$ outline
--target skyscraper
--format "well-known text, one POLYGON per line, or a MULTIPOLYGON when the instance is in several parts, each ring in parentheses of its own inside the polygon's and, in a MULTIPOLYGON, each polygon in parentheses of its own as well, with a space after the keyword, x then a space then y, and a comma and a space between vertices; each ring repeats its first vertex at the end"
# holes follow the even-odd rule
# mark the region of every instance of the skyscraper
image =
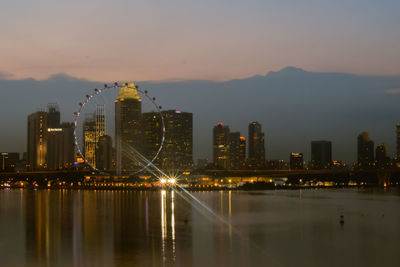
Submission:
POLYGON ((246 166, 246 138, 244 136, 240 136, 240 142, 239 153, 240 169, 244 169, 246 166))
POLYGON ((104 135, 99 137, 99 139, 97 143, 96 154, 96 168, 102 171, 108 171, 112 169, 112 153, 113 155, 112 139, 109 135, 104 135))
POLYGON ((215 167, 217 168, 226 169, 228 168, 229 146, 229 133, 230 131, 228 126, 223 126, 223 124, 218 122, 217 126, 214 126, 213 131, 213 162, 215 167))
POLYGON ((390 165, 390 157, 387 156, 387 151, 386 144, 382 143, 382 144, 377 146, 376 149, 375 153, 376 165, 379 167, 386 167, 390 165))
POLYGON ((72 168, 74 163, 75 155, 74 137, 73 133, 74 131, 74 127, 72 123, 61 123, 58 128, 48 128, 46 140, 47 140, 47 165, 49 170, 55 170, 72 168))
MULTIPOLYGON (((156 155, 160 148, 162 140, 162 134, 163 128, 162 130, 161 114, 157 112, 147 112, 142 114, 143 132, 143 136, 144 140, 143 145, 143 153, 146 158, 151 161, 156 155)), ((161 168, 162 167, 161 162, 161 155, 159 155, 153 163, 157 166, 161 168)))
POLYGON ((264 138, 264 134, 261 130, 261 124, 257 122, 253 122, 249 124, 248 128, 248 132, 249 158, 249 167, 254 168, 264 168, 265 166, 265 151, 264 138))
POLYGON ((51 128, 59 128, 60 124, 60 114, 59 107, 57 103, 50 103, 47 105, 48 115, 48 127, 51 128))
POLYGON ((47 153, 47 149, 46 134, 48 126, 48 113, 43 111, 38 111, 28 116, 28 125, 27 144, 28 168, 31 170, 46 169, 47 167, 46 161, 47 153))
POLYGON ((374 163, 374 143, 370 138, 367 132, 364 132, 359 135, 358 134, 357 143, 358 166, 361 168, 369 168, 373 167, 374 163))
POLYGON ((304 168, 303 159, 303 154, 301 153, 291 153, 290 156, 290 169, 294 170, 297 169, 302 169, 304 168))
POLYGON ((229 133, 229 168, 232 169, 241 169, 243 168, 241 160, 241 148, 242 150, 241 143, 241 137, 239 132, 233 132, 229 133))
POLYGON ((96 124, 92 114, 88 114, 89 116, 85 118, 83 125, 83 153, 86 159, 91 166, 96 167, 96 163, 95 154, 98 138, 96 132, 96 124))
POLYGON ((137 152, 142 153, 142 129, 141 125, 142 113, 141 114, 142 106, 142 101, 137 91, 136 87, 133 83, 129 83, 120 89, 119 93, 115 101, 115 128, 116 150, 116 168, 117 174, 132 172, 140 167, 140 164, 134 159, 137 152))
POLYGON ((84 149, 83 149, 86 160, 90 163, 91 166, 97 168, 96 163, 97 163, 96 158, 96 150, 98 146, 99 138, 105 135, 105 106, 97 104, 93 114, 87 114, 87 118, 86 116, 83 127, 84 143, 84 149))
POLYGON ((311 144, 311 164, 313 169, 321 169, 326 168, 330 166, 332 161, 332 145, 331 141, 312 141, 311 144))
POLYGON ((397 152, 396 150, 397 158, 397 162, 400 162, 400 124, 399 122, 396 126, 396 138, 397 152))
POLYGON ((160 156, 162 163, 162 167, 167 170, 185 170, 193 168, 193 114, 188 112, 183 112, 180 110, 168 110, 166 111, 162 111, 162 117, 163 115, 166 131, 164 145, 160 156))

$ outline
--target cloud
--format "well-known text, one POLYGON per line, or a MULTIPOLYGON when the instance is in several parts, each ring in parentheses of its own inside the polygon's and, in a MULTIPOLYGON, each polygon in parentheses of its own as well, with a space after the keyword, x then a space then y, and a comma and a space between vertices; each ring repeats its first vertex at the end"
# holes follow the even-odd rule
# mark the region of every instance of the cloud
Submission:
POLYGON ((400 88, 394 88, 396 89, 392 89, 386 90, 387 95, 388 94, 400 94, 400 88))

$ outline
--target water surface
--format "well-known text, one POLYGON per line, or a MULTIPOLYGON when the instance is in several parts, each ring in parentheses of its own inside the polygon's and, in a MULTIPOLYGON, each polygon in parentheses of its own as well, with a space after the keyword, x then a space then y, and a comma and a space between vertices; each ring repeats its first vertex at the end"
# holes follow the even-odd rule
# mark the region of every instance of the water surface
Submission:
POLYGON ((188 195, 170 191, 150 192, 63 190, 0 190, 0 248, 1 266, 400 266, 399 246, 400 242, 400 190, 345 189, 341 190, 304 190, 243 192, 235 191, 192 193, 194 197, 206 205, 201 205, 188 195), (342 214, 345 223, 339 223, 342 214))

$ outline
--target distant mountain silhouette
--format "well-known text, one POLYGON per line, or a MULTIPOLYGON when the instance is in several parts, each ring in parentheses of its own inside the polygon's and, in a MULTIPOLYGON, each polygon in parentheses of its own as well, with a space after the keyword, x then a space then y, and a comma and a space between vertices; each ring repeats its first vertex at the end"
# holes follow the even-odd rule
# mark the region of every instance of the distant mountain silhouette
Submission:
MULTIPOLYGON (((288 154, 292 151, 305 153, 307 160, 310 156, 310 140, 324 139, 333 141, 333 158, 351 161, 356 160, 356 136, 363 131, 368 131, 376 144, 384 142, 388 145, 391 156, 394 152, 395 138, 394 133, 396 121, 400 121, 400 89, 400 76, 364 76, 342 73, 324 73, 310 72, 294 67, 287 67, 279 71, 269 72, 264 76, 259 75, 248 78, 223 82, 205 81, 153 82, 137 82, 141 87, 151 92, 164 109, 173 109, 177 108, 194 113, 194 137, 196 158, 211 157, 212 145, 212 127, 220 121, 230 126, 231 131, 239 131, 247 137, 247 124, 252 121, 260 121, 266 136, 266 159, 288 159, 288 154)), ((33 79, 15 80, 6 80, 0 76, 0 95, 2 102, 0 106, 2 131, 0 133, 0 150, 10 150, 25 151, 26 131, 26 116, 40 107, 44 107, 47 102, 59 102, 63 120, 72 120, 72 115, 84 95, 103 84, 75 78, 62 74, 57 74, 46 80, 38 81, 33 79)))

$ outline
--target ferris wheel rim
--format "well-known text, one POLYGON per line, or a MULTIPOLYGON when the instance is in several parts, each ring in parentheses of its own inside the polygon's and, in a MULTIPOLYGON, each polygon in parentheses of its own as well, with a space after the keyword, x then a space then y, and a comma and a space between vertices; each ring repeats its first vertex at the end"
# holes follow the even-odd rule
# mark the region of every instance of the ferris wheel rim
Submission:
MULTIPOLYGON (((77 129, 78 125, 78 121, 80 117, 82 112, 87 104, 96 96, 100 94, 109 90, 116 89, 120 89, 128 86, 128 83, 121 83, 121 84, 117 82, 111 85, 105 84, 104 83, 104 87, 100 89, 96 88, 94 89, 94 93, 88 94, 84 97, 86 97, 84 101, 79 103, 79 107, 78 111, 74 112, 74 130, 73 132, 76 150, 79 155, 81 156, 85 164, 91 168, 92 170, 100 173, 104 173, 104 172, 95 167, 87 160, 85 156, 82 152, 79 143, 78 145, 77 129)), ((156 109, 157 113, 160 115, 162 127, 162 136, 160 145, 156 153, 150 161, 144 166, 138 170, 131 173, 129 175, 135 174, 141 172, 151 165, 158 157, 161 152, 163 145, 165 141, 165 132, 166 130, 164 118, 161 112, 161 106, 158 106, 155 101, 155 97, 150 97, 147 90, 143 91, 137 86, 133 87, 141 94, 147 98, 153 104, 156 109)))

